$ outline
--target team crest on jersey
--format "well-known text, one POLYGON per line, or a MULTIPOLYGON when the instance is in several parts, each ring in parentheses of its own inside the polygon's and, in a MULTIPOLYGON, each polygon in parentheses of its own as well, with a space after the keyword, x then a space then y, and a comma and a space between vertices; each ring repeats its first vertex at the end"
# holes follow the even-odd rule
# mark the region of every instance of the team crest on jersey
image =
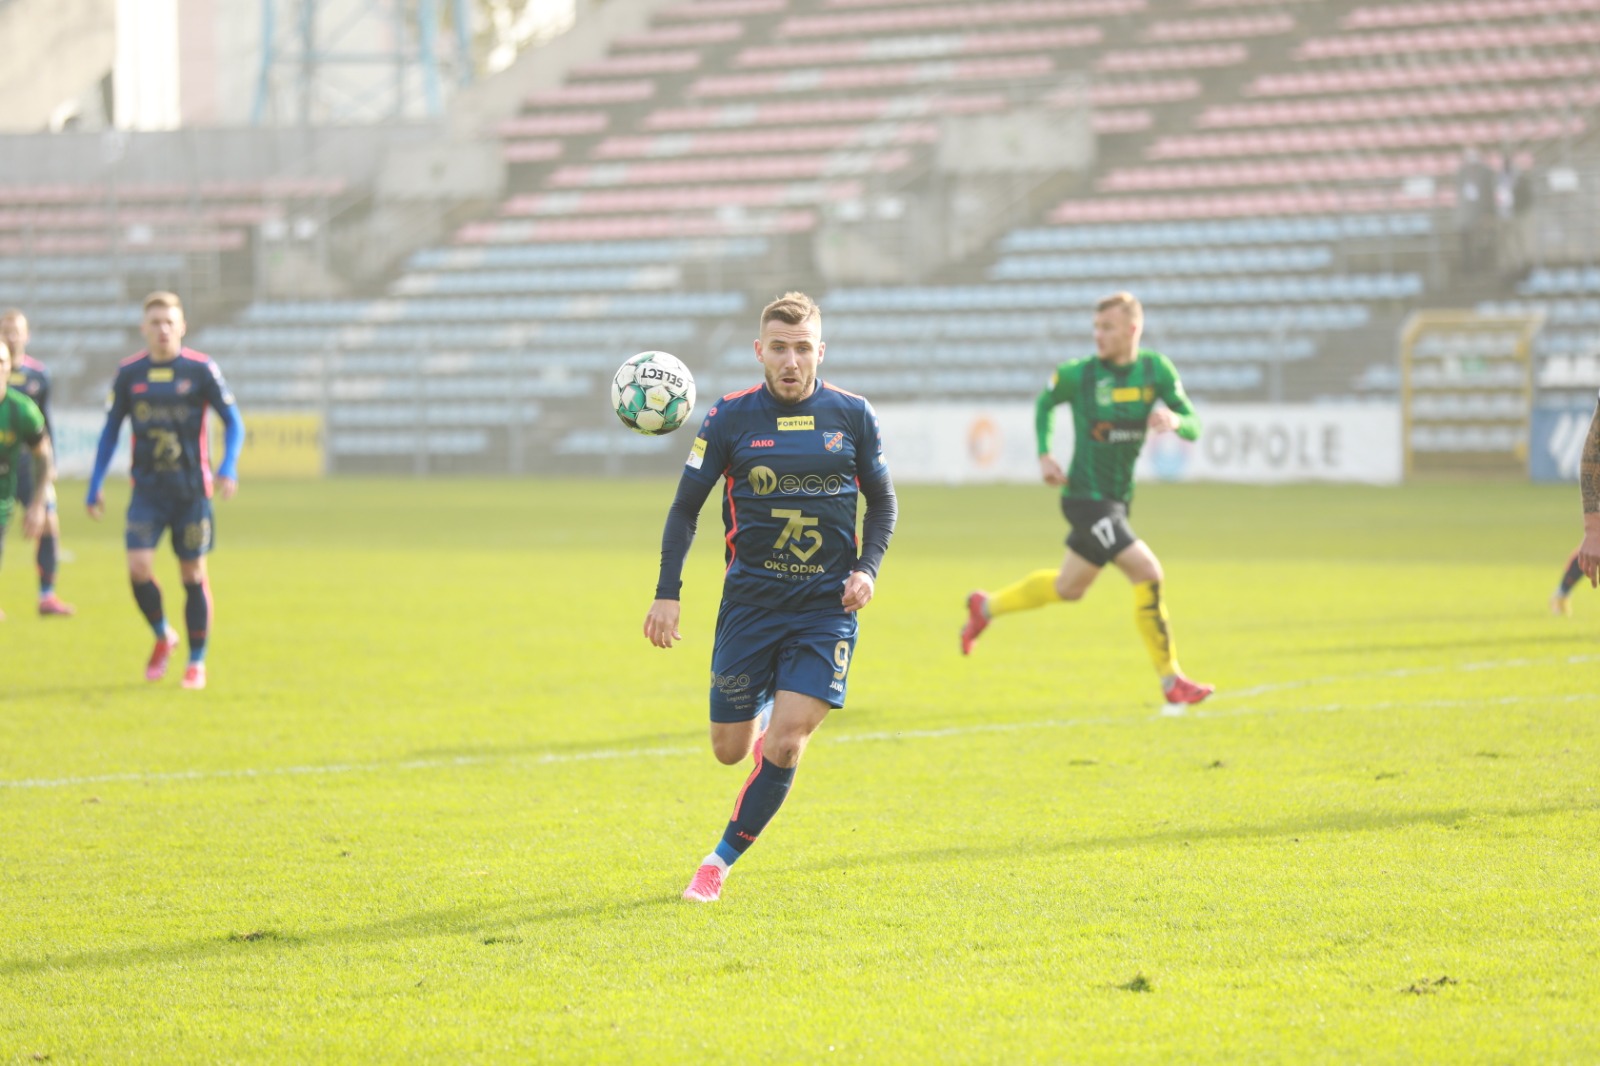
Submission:
POLYGON ((185 395, 191 391, 193 383, 192 379, 184 379, 176 382, 176 393, 179 395, 185 395))
POLYGON ((844 442, 844 433, 840 431, 826 434, 825 433, 823 441, 825 449, 829 452, 836 453, 842 450, 844 442))

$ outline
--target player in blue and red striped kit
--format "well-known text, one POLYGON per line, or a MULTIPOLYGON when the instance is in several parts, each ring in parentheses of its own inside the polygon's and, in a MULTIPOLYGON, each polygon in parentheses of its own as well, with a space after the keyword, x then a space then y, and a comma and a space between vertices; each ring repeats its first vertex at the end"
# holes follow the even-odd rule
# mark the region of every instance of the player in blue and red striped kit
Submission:
POLYGON ((104 514, 102 489, 124 419, 132 419, 132 491, 124 540, 135 600, 157 639, 146 668, 147 680, 161 680, 180 637, 166 619, 160 590, 154 579, 154 549, 169 527, 186 594, 186 618, 190 651, 183 687, 197 690, 206 686, 205 654, 213 608, 204 558, 215 542, 211 501, 214 484, 209 457, 206 424, 209 412, 215 410, 225 424, 224 456, 216 472, 215 489, 227 500, 237 489, 237 465, 244 438, 244 421, 216 363, 207 355, 181 346, 186 327, 181 301, 172 293, 158 292, 146 297, 141 329, 149 348, 123 361, 113 383, 86 502, 90 516, 98 521, 104 514))
POLYGON ((679 640, 681 572, 701 507, 718 481, 722 481, 727 564, 713 650, 710 707, 712 749, 719 761, 732 766, 753 753, 755 762, 719 843, 699 867, 683 898, 703 902, 717 900, 728 869, 756 839, 783 803, 808 740, 832 709, 842 707, 857 634, 857 612, 868 604, 896 521, 897 506, 874 411, 866 399, 821 382, 816 371, 824 356, 820 309, 803 293, 788 293, 763 309, 755 349, 766 383, 722 397, 710 409, 693 444, 665 525, 657 591, 644 623, 644 635, 661 649, 679 640), (866 512, 860 542, 855 532, 858 504, 865 500, 866 512))
MULTIPOLYGON (((50 378, 43 364, 27 354, 30 333, 28 321, 22 311, 13 308, 0 313, 0 341, 11 351, 11 368, 6 385, 29 397, 42 412, 47 436, 51 436, 50 413, 50 378)), ((39 582, 38 613, 42 616, 70 616, 76 612, 55 593, 55 584, 59 552, 59 521, 54 484, 46 486, 45 523, 38 534, 35 556, 39 582)), ((16 499, 24 503, 32 499, 33 475, 31 464, 23 462, 18 468, 16 499)))

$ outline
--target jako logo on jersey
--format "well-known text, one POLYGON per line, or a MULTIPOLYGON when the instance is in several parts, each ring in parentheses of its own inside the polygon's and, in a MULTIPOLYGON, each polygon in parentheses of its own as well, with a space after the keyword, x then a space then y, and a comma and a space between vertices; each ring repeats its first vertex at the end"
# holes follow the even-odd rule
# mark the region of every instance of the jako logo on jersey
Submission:
POLYGON ((836 495, 843 491, 845 480, 841 475, 776 475, 768 466, 752 467, 746 478, 756 495, 764 496, 778 490, 787 495, 836 495))
POLYGON ((1093 424, 1089 435, 1095 442, 1116 444, 1121 443, 1140 442, 1145 439, 1146 427, 1143 422, 1111 422, 1104 421, 1093 424))
POLYGON ((775 447, 775 439, 768 438, 764 439, 754 439, 750 441, 749 447, 754 448, 768 448, 775 447))
POLYGON ((842 431, 824 435, 824 446, 827 451, 835 454, 843 449, 844 435, 842 431))
POLYGON ((784 416, 777 419, 776 427, 778 431, 791 431, 810 430, 814 429, 814 416, 784 416))

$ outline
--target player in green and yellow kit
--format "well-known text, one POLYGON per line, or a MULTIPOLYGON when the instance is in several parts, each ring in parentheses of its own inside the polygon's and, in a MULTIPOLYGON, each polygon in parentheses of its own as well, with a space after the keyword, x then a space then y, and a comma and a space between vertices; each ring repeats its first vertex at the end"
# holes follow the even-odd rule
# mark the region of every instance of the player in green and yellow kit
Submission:
POLYGON ((1135 463, 1148 434, 1172 430, 1189 441, 1198 438, 1199 422, 1172 364, 1164 355, 1138 347, 1144 318, 1139 300, 1121 291, 1098 302, 1094 323, 1097 354, 1061 364, 1036 402, 1036 425, 1041 476, 1046 483, 1062 487, 1061 509, 1070 526, 1066 555, 1059 570, 1038 570, 995 593, 975 592, 968 597, 968 619, 961 633, 962 654, 970 654, 974 642, 994 617, 1055 602, 1080 600, 1108 562, 1115 564, 1133 584, 1136 626, 1149 651, 1168 704, 1198 704, 1215 690, 1186 678, 1179 668, 1161 590, 1163 571, 1155 555, 1128 524, 1135 463), (1050 453, 1056 407, 1067 404, 1073 413, 1075 444, 1069 470, 1065 472, 1050 453))
POLYGON ((53 459, 43 416, 38 406, 24 393, 8 386, 11 367, 11 349, 0 340, 0 547, 3 547, 5 530, 10 518, 20 468, 23 463, 29 464, 33 476, 31 495, 24 503, 24 534, 30 538, 37 537, 45 526, 48 491, 54 480, 53 459))

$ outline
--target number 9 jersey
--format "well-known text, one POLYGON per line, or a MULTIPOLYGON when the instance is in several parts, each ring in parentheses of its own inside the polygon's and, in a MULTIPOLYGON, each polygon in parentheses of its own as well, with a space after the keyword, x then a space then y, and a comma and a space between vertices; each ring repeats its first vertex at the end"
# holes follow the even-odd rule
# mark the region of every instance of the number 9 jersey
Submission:
POLYGON ((888 482, 877 417, 867 399, 819 381, 811 395, 793 406, 778 403, 763 384, 724 396, 709 409, 694 442, 682 477, 710 487, 720 478, 724 481, 722 506, 727 548, 723 599, 737 603, 787 610, 839 608, 842 585, 861 557, 856 522, 862 479, 888 482))

